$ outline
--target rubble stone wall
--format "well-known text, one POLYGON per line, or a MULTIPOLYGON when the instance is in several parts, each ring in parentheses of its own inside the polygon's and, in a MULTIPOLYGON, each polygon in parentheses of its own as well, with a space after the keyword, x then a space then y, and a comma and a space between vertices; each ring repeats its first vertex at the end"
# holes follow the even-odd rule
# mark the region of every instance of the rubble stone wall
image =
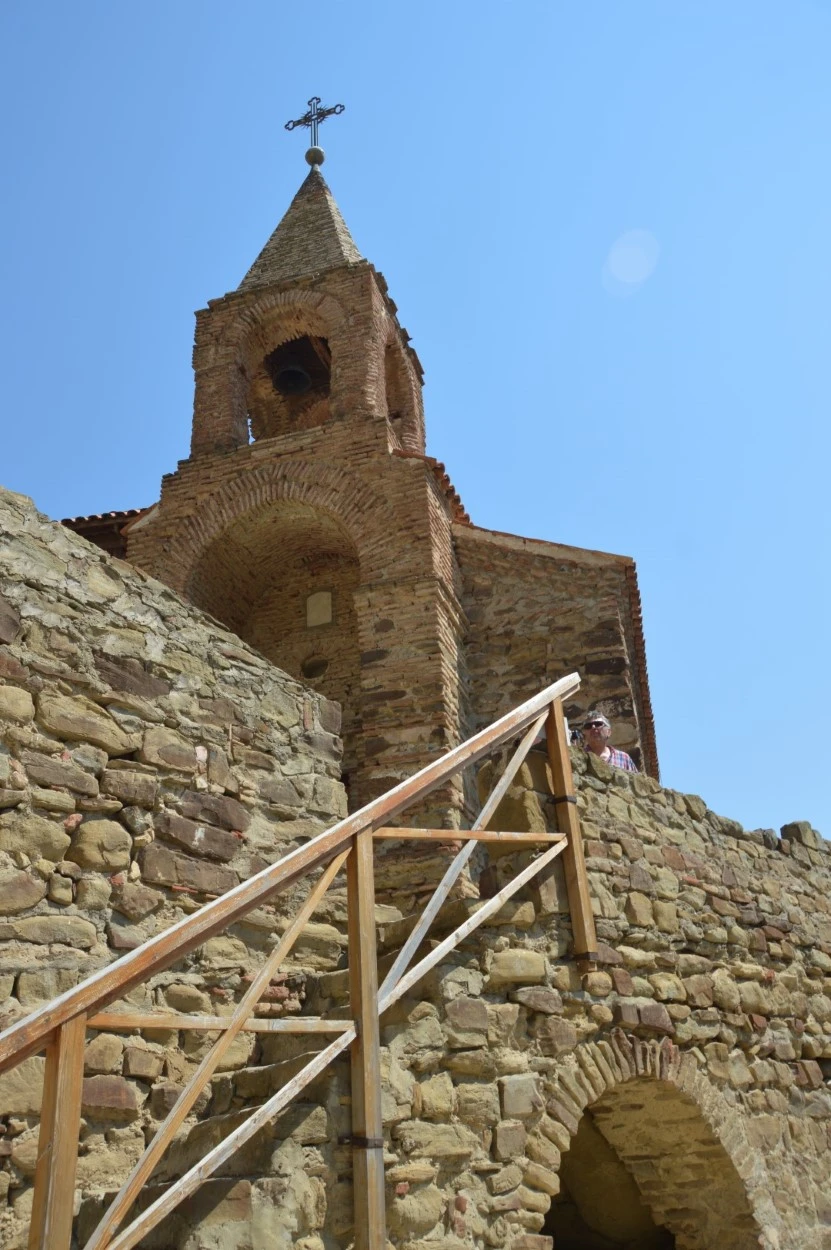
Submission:
MULTIPOLYGON (((565 1245, 690 1250, 828 1250, 831 1245, 831 848, 808 823, 796 821, 781 831, 750 831, 644 775, 625 775, 575 751, 576 786, 600 946, 598 966, 584 973, 575 965, 563 875, 557 864, 464 941, 381 1019, 389 1240, 397 1250, 548 1250, 565 1245)), ((0 984, 6 1021, 31 1009, 323 827, 343 811, 336 708, 288 678, 161 585, 44 521, 26 499, 0 496, 0 734, 0 984)), ((148 1250, 342 1250, 354 1237, 349 1068, 346 1058, 326 1070, 277 1121, 252 1139, 206 1186, 145 1240, 148 1250)), ((78 1181, 79 1235, 85 1237, 210 1042, 210 1034, 180 1030, 88 1034, 78 1181)), ((316 1035, 242 1034, 141 1198, 146 1203, 290 1079, 323 1043, 316 1035)), ((229 1012, 280 930, 293 896, 206 945, 129 997, 131 1007, 200 1014, 229 1012)), ((265 1014, 348 1015, 344 887, 337 881, 260 1007, 265 1014)), ((35 1159, 42 1059, 0 1077, 0 1240, 12 1250, 24 1247, 35 1159)), ((429 883, 417 854, 397 853, 375 910, 382 978, 421 911, 429 883)), ((496 814, 495 827, 541 831, 555 826, 545 754, 534 751, 496 814)), ((530 851, 499 856, 491 846, 488 861, 439 917, 432 939, 453 928, 528 861, 530 851)), ((481 792, 492 782, 498 760, 479 769, 481 792)))
MULTIPOLYGON (((29 499, 0 492, 0 1029, 49 1000, 289 851, 346 813, 340 770, 339 708, 281 672, 164 586, 37 514, 29 499)), ((78 1185, 86 1203, 123 1178, 209 1044, 205 1032, 112 1034, 88 1031, 78 1185)), ((288 894, 128 995, 132 1009, 227 1015, 276 936, 293 899, 288 894)), ((31 1204, 44 1059, 36 1056, 0 1077, 0 1243, 9 1250, 26 1244, 24 1231, 31 1204)), ((279 1016, 301 1011, 307 968, 336 966, 344 947, 340 931, 326 922, 310 926, 288 966, 272 983, 259 1014, 279 1016)), ((246 1065, 256 1052, 258 1034, 242 1033, 222 1065, 227 1074, 246 1065)))
MULTIPOLYGON (((571 931, 562 871, 557 866, 463 943, 382 1019, 387 1196, 391 1241, 402 1250, 481 1247, 546 1250, 559 1244, 595 1247, 674 1247, 685 1250, 824 1250, 831 1244, 831 846, 803 821, 781 831, 747 831, 710 811, 700 798, 663 789, 650 777, 627 775, 576 752, 573 759, 600 945, 598 967, 582 975, 571 958, 571 931), (577 1210, 581 1240, 567 1240, 577 1210)), ((348 1074, 344 1068, 319 1089, 317 1105, 329 1115, 330 1139, 316 1144, 329 1188, 317 1246, 347 1244, 350 1236, 349 1152, 332 1144, 347 1128, 348 1074)), ((546 757, 534 753, 495 818, 495 827, 540 830, 554 826, 546 757)), ((345 1009, 346 973, 321 973, 309 995, 310 1009, 337 1014, 345 1009)), ((482 894, 492 894, 529 859, 526 852, 492 859, 479 880, 482 894)), ((380 927, 382 975, 413 921, 393 921, 380 927)), ((479 904, 468 899, 455 902, 437 926, 436 936, 459 923, 479 904)), ((479 773, 483 793, 494 775, 491 764, 479 773)))

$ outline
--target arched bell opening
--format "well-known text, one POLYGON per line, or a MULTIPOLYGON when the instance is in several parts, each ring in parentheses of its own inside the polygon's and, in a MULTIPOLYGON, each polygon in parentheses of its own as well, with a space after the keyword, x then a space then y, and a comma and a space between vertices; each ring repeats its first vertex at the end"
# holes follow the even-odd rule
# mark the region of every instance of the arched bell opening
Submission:
POLYGON ((325 424, 331 418, 330 401, 332 358, 329 340, 320 334, 304 333, 288 339, 263 352, 253 372, 248 390, 247 403, 251 434, 254 441, 325 424))
POLYGON ((387 416, 392 444, 404 450, 423 452, 425 444, 423 413, 419 385, 415 380, 413 367, 397 334, 387 342, 384 354, 384 373, 387 416))
POLYGON ((585 1111, 560 1168, 561 1193, 552 1201, 543 1232, 553 1237, 557 1250, 758 1250, 760 1231, 744 1184, 732 1160, 697 1105, 670 1082, 645 1077, 614 1086, 585 1111))
POLYGON ((360 661, 354 593, 360 582, 360 564, 355 546, 341 523, 330 513, 303 503, 283 499, 238 516, 201 554, 191 574, 186 593, 191 600, 223 623, 280 668, 342 705, 345 771, 355 766, 355 746, 359 722, 360 661))

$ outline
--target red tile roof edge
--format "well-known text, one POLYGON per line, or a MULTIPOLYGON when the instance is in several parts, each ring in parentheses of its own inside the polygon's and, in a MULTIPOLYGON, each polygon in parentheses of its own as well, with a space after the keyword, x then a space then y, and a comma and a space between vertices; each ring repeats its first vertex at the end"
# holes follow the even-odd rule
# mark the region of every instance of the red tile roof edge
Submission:
POLYGON ((431 469, 450 507, 451 519, 459 523, 470 525, 470 517, 463 505, 460 497, 447 473, 445 465, 434 457, 425 454, 403 449, 394 449, 392 453, 396 457, 404 459, 415 459, 427 464, 431 469))
POLYGON ((90 524, 97 522, 114 522, 131 520, 147 512, 148 507, 111 511, 99 514, 62 518, 59 523, 66 526, 71 527, 75 525, 90 524))

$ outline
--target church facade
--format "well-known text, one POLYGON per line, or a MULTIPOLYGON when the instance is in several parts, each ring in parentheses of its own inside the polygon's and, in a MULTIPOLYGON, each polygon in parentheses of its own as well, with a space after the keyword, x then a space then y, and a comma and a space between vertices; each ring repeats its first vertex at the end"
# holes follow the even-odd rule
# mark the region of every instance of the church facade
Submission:
MULTIPOLYGON (((399 321, 384 278, 358 251, 318 166, 312 168, 285 215, 236 291, 210 302, 196 317, 194 414, 190 457, 163 479, 160 501, 148 509, 66 521, 70 527, 163 581, 224 624, 277 665, 343 706, 344 780, 353 807, 364 803, 562 674, 578 670, 583 684, 571 717, 599 705, 615 724, 615 740, 653 777, 658 773, 636 573, 632 559, 483 529, 472 523, 442 464, 426 454, 421 365, 399 321)), ((464 819, 465 797, 460 791, 442 796, 444 821, 464 819)))

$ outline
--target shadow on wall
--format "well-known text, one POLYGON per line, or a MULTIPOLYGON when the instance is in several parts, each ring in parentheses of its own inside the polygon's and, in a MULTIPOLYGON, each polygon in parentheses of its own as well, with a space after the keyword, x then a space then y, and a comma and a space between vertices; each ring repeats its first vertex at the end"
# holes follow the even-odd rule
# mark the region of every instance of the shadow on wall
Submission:
POLYGON ((561 1192, 553 1201, 543 1232, 553 1237, 556 1250, 674 1250, 676 1242, 672 1234, 655 1223, 649 1208, 643 1201, 635 1181, 597 1127, 591 1114, 587 1112, 582 1118, 569 1150, 563 1157, 560 1173, 561 1192))

